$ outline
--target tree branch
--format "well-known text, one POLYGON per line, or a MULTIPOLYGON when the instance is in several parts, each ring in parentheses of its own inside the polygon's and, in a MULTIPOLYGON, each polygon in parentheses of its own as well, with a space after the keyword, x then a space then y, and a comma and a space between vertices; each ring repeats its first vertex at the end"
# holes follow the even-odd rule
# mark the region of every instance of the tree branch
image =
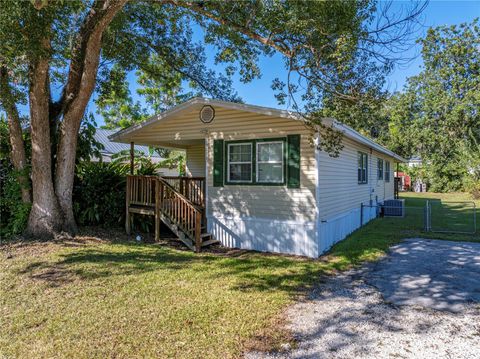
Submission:
POLYGON ((259 42, 264 45, 272 48, 283 54, 285 56, 289 58, 293 56, 293 54, 289 48, 285 45, 281 46, 279 42, 272 39, 272 33, 267 38, 251 30, 248 26, 248 21, 246 26, 235 23, 228 19, 214 14, 204 9, 199 3, 171 0, 160 1, 178 7, 188 9, 220 24, 228 27, 250 38, 259 42))
POLYGON ((15 170, 18 172, 18 178, 21 188, 22 201, 25 203, 31 203, 31 194, 30 194, 28 174, 26 172, 26 157, 25 148, 18 110, 16 106, 13 94, 10 87, 10 82, 7 68, 4 66, 0 66, 0 104, 6 112, 9 132, 9 137, 11 148, 11 160, 15 170))
POLYGON ((77 36, 74 47, 72 50, 72 58, 70 64, 67 82, 63 88, 61 97, 59 101, 51 105, 52 109, 51 114, 53 117, 57 117, 66 112, 71 103, 77 96, 81 89, 81 82, 85 75, 86 59, 92 56, 97 56, 92 53, 91 40, 102 35, 105 29, 119 10, 124 6, 127 0, 96 0, 93 4, 91 10, 85 18, 77 36))

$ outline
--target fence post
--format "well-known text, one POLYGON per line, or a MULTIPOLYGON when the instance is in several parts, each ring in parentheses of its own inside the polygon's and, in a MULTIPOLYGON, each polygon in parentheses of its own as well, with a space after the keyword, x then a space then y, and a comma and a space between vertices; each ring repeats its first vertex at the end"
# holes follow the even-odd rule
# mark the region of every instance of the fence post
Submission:
POLYGON ((362 201, 360 209, 360 227, 363 226, 363 211, 364 205, 362 201))
POLYGON ((477 203, 473 202, 473 217, 474 229, 473 234, 475 234, 477 230, 476 217, 476 204, 477 203))
POLYGON ((425 217, 424 215, 425 221, 425 225, 424 223, 425 230, 427 233, 430 229, 430 211, 429 206, 430 208, 429 200, 426 201, 425 210, 425 217))

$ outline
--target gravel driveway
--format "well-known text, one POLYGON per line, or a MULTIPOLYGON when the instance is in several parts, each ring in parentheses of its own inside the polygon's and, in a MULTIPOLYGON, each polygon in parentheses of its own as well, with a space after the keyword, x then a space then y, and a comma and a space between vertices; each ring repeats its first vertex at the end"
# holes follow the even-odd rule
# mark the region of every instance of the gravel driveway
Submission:
POLYGON ((333 277, 313 291, 310 299, 296 304, 287 310, 288 326, 298 341, 297 348, 280 353, 247 353, 246 358, 466 358, 480 358, 480 281, 480 243, 451 242, 413 239, 391 248, 389 256, 377 263, 333 277))

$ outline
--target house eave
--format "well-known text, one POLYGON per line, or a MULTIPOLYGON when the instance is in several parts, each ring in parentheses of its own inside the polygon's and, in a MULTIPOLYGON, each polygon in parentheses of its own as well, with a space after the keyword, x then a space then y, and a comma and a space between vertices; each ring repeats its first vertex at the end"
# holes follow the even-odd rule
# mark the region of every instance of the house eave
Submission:
MULTIPOLYGON (((197 105, 208 105, 217 106, 228 109, 250 112, 268 116, 272 116, 294 120, 305 121, 305 118, 295 112, 266 107, 231 102, 201 97, 195 97, 166 111, 151 117, 144 122, 119 131, 108 138, 112 141, 119 142, 130 142, 129 135, 141 129, 147 128, 175 114, 187 109, 192 106, 197 105)), ((342 132, 345 136, 357 142, 367 146, 377 151, 393 158, 398 162, 408 162, 407 160, 370 139, 364 136, 350 127, 332 118, 323 118, 323 123, 331 126, 335 129, 342 132)))
POLYGON ((166 111, 151 117, 142 123, 130 127, 122 130, 110 136, 109 139, 116 142, 127 142, 126 136, 136 131, 150 126, 192 106, 197 105, 208 105, 217 106, 233 110, 237 110, 251 112, 265 115, 298 120, 302 120, 301 116, 295 112, 253 105, 249 105, 199 97, 195 97, 166 111))
POLYGON ((393 158, 398 162, 404 163, 409 161, 399 155, 375 142, 352 128, 336 120, 332 119, 326 119, 324 122, 325 124, 330 125, 335 129, 343 133, 346 137, 351 139, 368 147, 393 158))

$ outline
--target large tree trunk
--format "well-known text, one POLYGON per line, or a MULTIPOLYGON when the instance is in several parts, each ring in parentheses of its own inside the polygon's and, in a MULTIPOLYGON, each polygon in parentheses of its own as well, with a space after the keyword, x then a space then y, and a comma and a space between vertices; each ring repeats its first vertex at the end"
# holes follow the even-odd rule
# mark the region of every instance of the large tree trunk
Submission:
POLYGON ((41 58, 32 65, 30 72, 30 87, 29 91, 31 126, 32 156, 32 183, 33 201, 27 227, 26 234, 34 236, 37 238, 51 238, 57 233, 61 231, 63 226, 63 216, 54 191, 52 173, 49 116, 49 59, 41 58))
POLYGON ((64 216, 64 229, 73 235, 77 230, 73 212, 72 195, 74 178, 77 140, 80 125, 87 105, 94 90, 100 57, 102 36, 105 29, 110 23, 116 14, 124 5, 126 0, 98 2, 99 7, 92 10, 87 17, 83 27, 81 28, 77 42, 73 51, 74 57, 70 65, 69 78, 63 95, 68 100, 64 109, 63 121, 60 130, 60 140, 57 154, 55 178, 55 191, 64 216))
POLYGON ((26 168, 27 163, 26 160, 25 148, 21 126, 18 111, 14 101, 13 95, 10 88, 7 69, 3 65, 0 69, 0 99, 7 115, 7 119, 9 131, 9 136, 11 148, 10 154, 12 163, 17 174, 17 178, 21 188, 21 192, 22 202, 27 203, 31 203, 31 197, 29 180, 26 168))
POLYGON ((100 56, 101 42, 101 32, 90 38, 90 50, 85 60, 84 71, 79 86, 81 90, 65 111, 60 131, 60 140, 57 154, 55 184, 55 190, 61 207, 65 217, 64 229, 73 235, 77 230, 73 212, 72 196, 75 168, 76 151, 78 134, 81 122, 87 105, 94 89, 100 56))

